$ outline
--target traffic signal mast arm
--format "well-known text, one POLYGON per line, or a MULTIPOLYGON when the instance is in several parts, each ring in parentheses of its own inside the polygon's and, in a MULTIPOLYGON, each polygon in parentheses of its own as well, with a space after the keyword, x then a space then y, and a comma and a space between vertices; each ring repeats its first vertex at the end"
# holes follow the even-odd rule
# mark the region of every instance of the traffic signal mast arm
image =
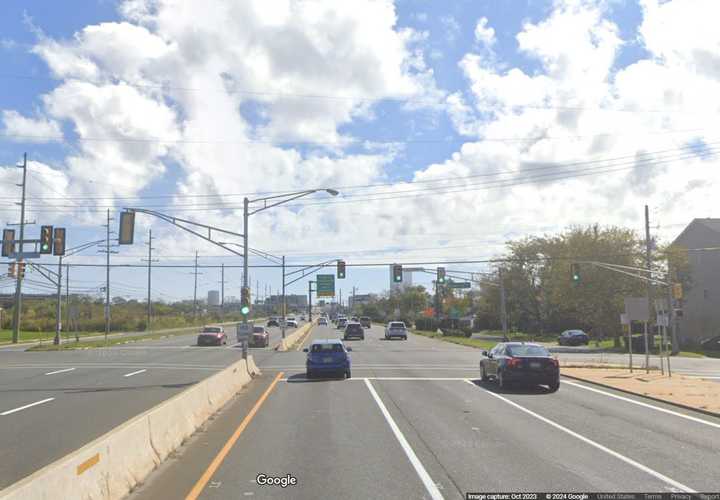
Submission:
POLYGON ((626 269, 631 269, 648 273, 656 273, 660 272, 641 268, 636 268, 629 266, 624 266, 594 261, 577 262, 577 264, 586 264, 593 265, 597 267, 629 276, 648 282, 666 286, 670 286, 669 282, 644 276, 626 271, 622 269, 618 269, 618 267, 626 269))
POLYGON ((290 285, 298 281, 311 274, 320 270, 324 267, 337 261, 337 259, 334 259, 318 264, 311 265, 286 274, 285 277, 290 276, 298 273, 302 273, 299 277, 290 282, 286 282, 285 285, 286 286, 290 285))

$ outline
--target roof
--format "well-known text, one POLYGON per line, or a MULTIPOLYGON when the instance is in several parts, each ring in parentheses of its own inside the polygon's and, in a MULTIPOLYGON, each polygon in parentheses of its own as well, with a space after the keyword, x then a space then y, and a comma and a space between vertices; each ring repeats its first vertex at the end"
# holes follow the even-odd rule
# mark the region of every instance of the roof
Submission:
POLYGON ((541 347, 545 347, 543 345, 531 342, 503 342, 503 344, 510 346, 528 345, 541 347))
POLYGON ((712 231, 720 234, 720 218, 696 218, 691 221, 675 239, 672 244, 677 244, 691 227, 696 224, 699 224, 712 231))
POLYGON ((316 339, 310 344, 342 344, 342 341, 339 339, 316 339))

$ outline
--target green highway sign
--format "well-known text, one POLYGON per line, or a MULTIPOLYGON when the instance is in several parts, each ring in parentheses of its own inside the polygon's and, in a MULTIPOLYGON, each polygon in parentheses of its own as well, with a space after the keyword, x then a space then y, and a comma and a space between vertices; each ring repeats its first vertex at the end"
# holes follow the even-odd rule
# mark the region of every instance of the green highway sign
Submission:
POLYGON ((451 288, 471 288, 471 283, 469 282, 451 282, 447 285, 451 288))
POLYGON ((335 276, 332 274, 328 274, 322 275, 318 274, 316 277, 317 290, 316 291, 317 297, 335 297, 335 289, 334 285, 335 281, 335 276))

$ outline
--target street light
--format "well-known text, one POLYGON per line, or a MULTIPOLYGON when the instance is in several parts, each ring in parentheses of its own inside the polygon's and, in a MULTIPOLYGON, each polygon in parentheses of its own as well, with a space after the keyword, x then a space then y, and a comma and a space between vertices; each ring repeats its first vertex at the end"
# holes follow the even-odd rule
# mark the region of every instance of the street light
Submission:
MULTIPOLYGON (((324 191, 333 196, 337 196, 339 193, 336 189, 327 188, 323 189, 315 189, 296 192, 254 199, 244 198, 243 223, 243 245, 244 249, 243 254, 243 288, 248 288, 248 262, 249 250, 248 239, 249 229, 248 222, 249 216, 265 210, 317 192, 324 191), (251 211, 250 205, 263 202, 262 206, 251 211), (269 200, 277 200, 269 204, 269 200)), ((283 338, 286 313, 285 286, 285 280, 283 276, 283 301, 282 307, 283 325, 283 338)), ((248 315, 245 315, 242 322, 247 325, 248 315)), ((284 256, 283 258, 283 274, 284 276, 284 256)))

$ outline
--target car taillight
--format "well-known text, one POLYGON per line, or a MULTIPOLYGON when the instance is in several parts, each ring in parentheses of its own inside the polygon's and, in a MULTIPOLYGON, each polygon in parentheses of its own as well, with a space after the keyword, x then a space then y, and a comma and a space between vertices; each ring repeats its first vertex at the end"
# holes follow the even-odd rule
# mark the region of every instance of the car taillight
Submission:
POLYGON ((217 333, 217 337, 222 337, 223 334, 221 333, 217 333))
POLYGON ((521 359, 512 357, 507 360, 507 366, 511 368, 518 367, 519 367, 521 363, 521 359))
POLYGON ((558 359, 554 358, 550 358, 552 359, 550 360, 553 366, 558 367, 559 367, 559 363, 558 359))

